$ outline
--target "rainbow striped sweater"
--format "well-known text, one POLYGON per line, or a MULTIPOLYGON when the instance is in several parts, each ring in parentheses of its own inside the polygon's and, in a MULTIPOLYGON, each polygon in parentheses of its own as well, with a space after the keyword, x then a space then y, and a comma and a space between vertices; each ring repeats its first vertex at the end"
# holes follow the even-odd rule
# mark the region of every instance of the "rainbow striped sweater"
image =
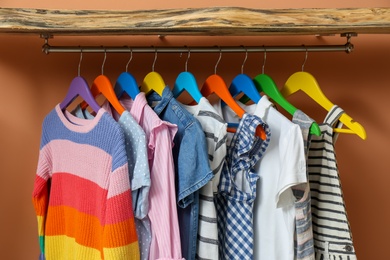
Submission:
POLYGON ((67 112, 63 113, 58 104, 46 117, 43 123, 39 158, 33 194, 33 202, 38 220, 38 228, 41 253, 47 260, 54 259, 139 259, 140 255, 132 207, 132 200, 123 132, 120 127, 115 121, 104 109, 100 109, 94 119, 90 120, 77 118, 67 112))

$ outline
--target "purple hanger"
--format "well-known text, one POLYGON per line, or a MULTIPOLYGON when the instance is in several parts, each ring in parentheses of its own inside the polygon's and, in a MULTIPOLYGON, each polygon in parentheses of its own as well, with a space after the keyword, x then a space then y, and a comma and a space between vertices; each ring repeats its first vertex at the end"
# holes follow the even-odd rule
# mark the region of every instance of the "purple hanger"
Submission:
POLYGON ((60 104, 60 108, 63 110, 72 103, 73 100, 79 96, 85 100, 92 109, 97 113, 100 108, 101 108, 96 101, 93 96, 90 90, 87 82, 83 77, 79 76, 76 76, 72 81, 68 90, 67 94, 64 99, 60 104))

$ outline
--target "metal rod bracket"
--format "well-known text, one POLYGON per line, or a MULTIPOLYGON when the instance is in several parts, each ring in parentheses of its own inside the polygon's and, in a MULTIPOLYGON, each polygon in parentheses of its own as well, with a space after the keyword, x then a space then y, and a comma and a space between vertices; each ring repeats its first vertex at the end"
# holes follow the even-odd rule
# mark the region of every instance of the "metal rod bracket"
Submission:
POLYGON ((53 35, 49 33, 41 33, 39 37, 44 39, 44 45, 42 47, 42 52, 46 53, 44 54, 49 54, 50 52, 50 50, 49 39, 53 38, 53 35))

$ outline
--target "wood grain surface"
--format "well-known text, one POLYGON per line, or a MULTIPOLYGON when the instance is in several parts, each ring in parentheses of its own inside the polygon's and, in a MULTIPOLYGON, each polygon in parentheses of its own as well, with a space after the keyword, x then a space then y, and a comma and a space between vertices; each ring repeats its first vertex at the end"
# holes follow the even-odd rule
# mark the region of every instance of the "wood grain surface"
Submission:
POLYGON ((76 10, 54 10, 10 8, 0 8, 0 33, 49 33, 55 35, 197 35, 292 35, 333 34, 352 32, 363 34, 369 33, 390 34, 390 8, 354 8, 332 9, 251 9, 235 7, 216 7, 214 8, 198 8, 155 10, 120 11, 76 10))

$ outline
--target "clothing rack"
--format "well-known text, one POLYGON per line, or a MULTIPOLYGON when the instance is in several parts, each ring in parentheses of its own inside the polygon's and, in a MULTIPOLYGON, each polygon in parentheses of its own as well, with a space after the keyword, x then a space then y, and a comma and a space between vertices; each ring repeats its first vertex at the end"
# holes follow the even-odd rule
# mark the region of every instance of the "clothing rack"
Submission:
POLYGON ((195 53, 231 53, 254 52, 342 52, 351 53, 355 47, 351 42, 351 36, 357 36, 357 34, 348 33, 340 35, 347 37, 347 43, 343 45, 316 45, 284 46, 214 46, 212 47, 202 46, 138 46, 134 47, 130 46, 53 46, 49 44, 49 40, 50 36, 46 35, 42 35, 40 36, 46 40, 42 47, 42 51, 47 54, 52 53, 81 53, 79 52, 88 53, 131 53, 129 52, 138 53, 184 53, 188 52, 195 53))
POLYGON ((173 46, 165 47, 156 47, 152 46, 148 47, 138 47, 96 46, 53 46, 46 44, 42 47, 42 51, 47 54, 52 53, 81 53, 79 52, 88 53, 131 53, 129 52, 138 53, 185 53, 190 51, 192 53, 231 53, 254 52, 331 52, 342 52, 351 53, 354 47, 352 43, 342 45, 328 45, 308 46, 304 45, 298 46, 226 46, 217 47, 219 46, 211 47, 202 46, 190 47, 192 46, 186 47, 173 46))

